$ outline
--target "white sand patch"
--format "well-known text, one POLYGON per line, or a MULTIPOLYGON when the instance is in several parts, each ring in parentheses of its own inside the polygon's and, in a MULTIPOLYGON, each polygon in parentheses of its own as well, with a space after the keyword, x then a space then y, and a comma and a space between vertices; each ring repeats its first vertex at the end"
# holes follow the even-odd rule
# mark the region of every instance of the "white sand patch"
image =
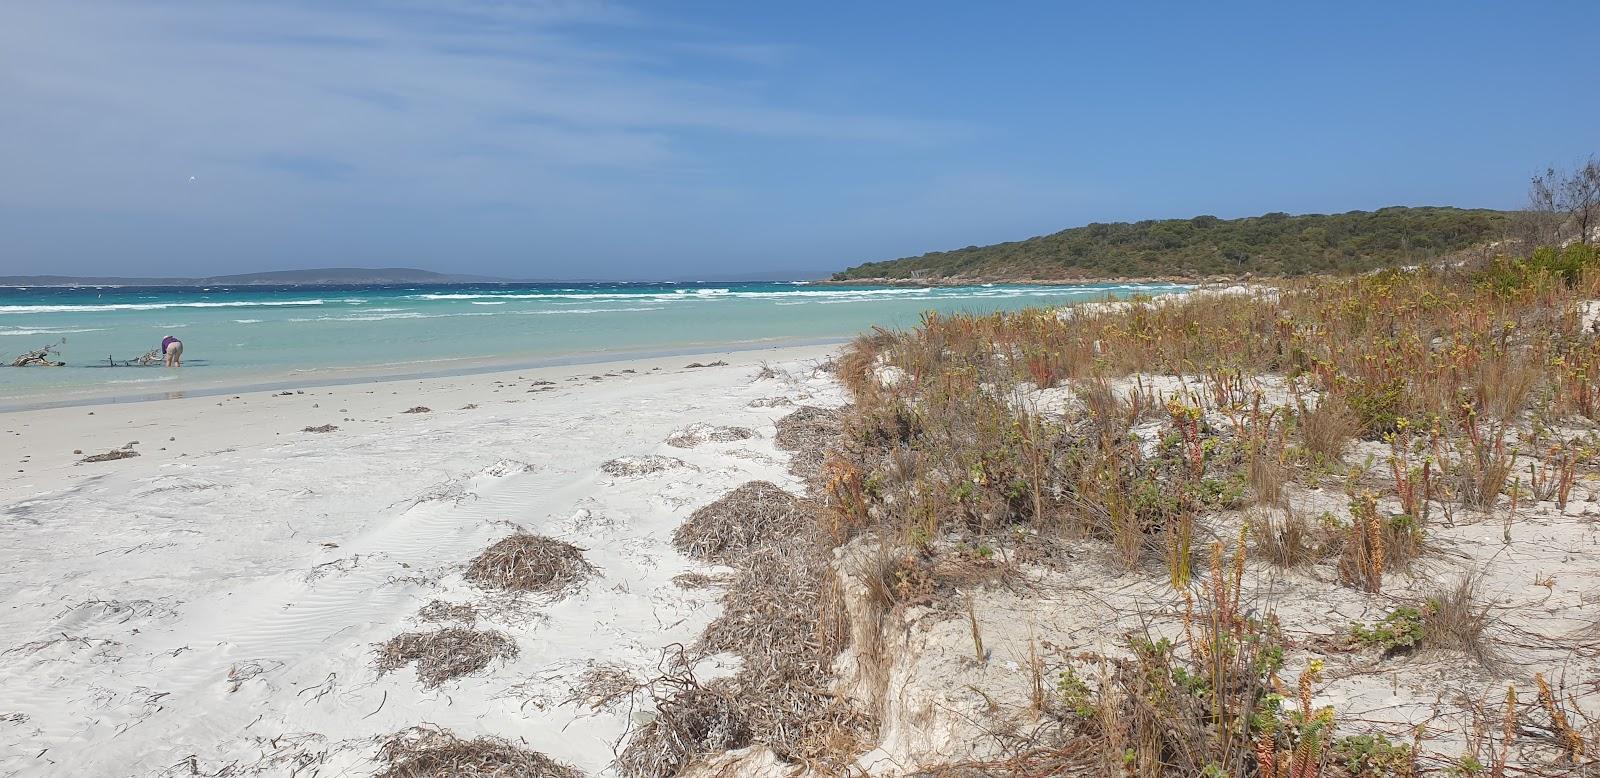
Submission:
MULTIPOLYGON (((671 532, 693 509, 752 479, 793 484, 772 442, 772 421, 790 409, 749 406, 774 394, 772 382, 750 383, 747 371, 684 370, 679 356, 618 366, 638 372, 597 381, 563 379, 595 372, 595 366, 325 388, 291 396, 244 395, 10 413, 0 416, 0 434, 15 463, 0 488, 0 775, 180 775, 212 773, 228 765, 277 775, 308 764, 324 774, 370 775, 378 742, 398 730, 428 721, 470 738, 484 733, 519 741, 591 773, 604 774, 629 720, 626 707, 599 711, 565 703, 579 673, 600 661, 650 674, 667 644, 692 641, 714 614, 714 592, 683 590, 671 578, 699 567, 670 548, 671 532), (476 607, 475 628, 502 631, 517 644, 517 656, 429 691, 408 666, 379 677, 372 647, 404 631, 439 628, 416 614, 433 600, 476 607), (596 575, 560 600, 485 592, 463 580, 464 565, 492 543, 520 529, 579 545, 596 575), (757 429, 752 438, 686 450, 660 442, 690 422, 757 429), (119 447, 140 439, 138 458, 78 465, 74 448, 93 453, 119 447), (529 396, 536 380, 552 380, 554 388, 529 396), (339 427, 323 435, 300 432, 323 423, 339 427), (433 413, 401 414, 420 404, 433 413)), ((825 348, 706 355, 745 367, 769 360, 792 374, 791 388, 838 399, 832 381, 807 369, 825 348)))

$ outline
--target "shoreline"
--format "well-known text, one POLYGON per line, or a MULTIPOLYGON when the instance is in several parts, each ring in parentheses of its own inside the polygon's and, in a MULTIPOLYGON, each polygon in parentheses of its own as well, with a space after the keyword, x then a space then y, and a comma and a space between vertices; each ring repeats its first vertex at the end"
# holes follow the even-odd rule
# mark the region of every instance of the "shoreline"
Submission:
MULTIPOLYGON (((150 390, 109 393, 92 392, 60 399, 38 400, 0 398, 0 415, 19 412, 211 397, 269 391, 387 383, 426 379, 435 379, 565 367, 598 366, 636 362, 681 358, 726 356, 748 352, 843 345, 851 339, 830 337, 737 342, 715 346, 700 345, 677 348, 584 353, 530 358, 452 360, 427 369, 416 369, 411 366, 386 370, 365 367, 316 369, 268 380, 251 376, 170 390, 150 390)), ((159 366, 125 368, 131 370, 166 370, 159 366)), ((7 368, 3 370, 49 370, 58 368, 7 368)))
POLYGON ((914 288, 878 285, 820 286, 761 284, 745 288, 656 287, 630 292, 544 290, 529 294, 486 292, 451 293, 444 288, 423 287, 367 293, 283 291, 265 295, 221 292, 205 299, 173 293, 54 298, 40 294, 0 306, 0 350, 19 354, 48 345, 59 347, 65 368, 0 368, 0 412, 39 407, 70 407, 104 401, 138 401, 284 386, 429 376, 749 348, 844 342, 873 326, 914 327, 925 311, 966 312, 1063 305, 1173 290, 1175 285, 1031 285, 996 288, 914 288), (120 366, 112 356, 142 353, 163 334, 176 334, 191 342, 182 371, 120 366))

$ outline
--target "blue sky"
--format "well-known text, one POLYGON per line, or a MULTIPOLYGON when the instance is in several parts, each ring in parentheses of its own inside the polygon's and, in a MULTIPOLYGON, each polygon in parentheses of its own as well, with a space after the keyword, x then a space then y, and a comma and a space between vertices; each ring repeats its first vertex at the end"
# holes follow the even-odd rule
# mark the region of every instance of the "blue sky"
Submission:
POLYGON ((777 271, 823 272, 866 261, 1026 237, 1092 221, 1336 211, 1401 204, 1519 207, 1531 172, 1600 154, 1600 73, 1589 41, 1600 26, 1600 2, 1221 3, 653 2, 398 0, 391 2, 59 2, 0 3, 0 273, 191 275, 331 265, 398 266, 535 278, 708 278, 777 271))

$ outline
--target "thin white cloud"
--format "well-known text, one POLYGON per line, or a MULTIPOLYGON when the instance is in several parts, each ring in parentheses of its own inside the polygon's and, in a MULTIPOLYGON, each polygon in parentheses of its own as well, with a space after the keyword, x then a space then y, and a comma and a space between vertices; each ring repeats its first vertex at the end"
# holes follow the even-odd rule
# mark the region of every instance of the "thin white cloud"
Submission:
POLYGON ((505 201, 559 199, 561 187, 587 187, 586 172, 694 171, 699 163, 691 150, 703 135, 743 136, 770 141, 929 145, 965 132, 950 123, 775 106, 740 80, 705 64, 707 56, 757 69, 776 63, 791 51, 765 42, 670 40, 628 45, 651 21, 628 8, 602 3, 399 0, 355 10, 343 4, 168 2, 141 3, 75 2, 0 5, 0 132, 0 169, 7 180, 0 201, 136 212, 167 207, 153 192, 166 180, 197 175, 228 197, 181 206, 227 208, 284 197, 423 197, 450 194, 505 201), (664 59, 697 58, 700 67, 653 67, 664 59))

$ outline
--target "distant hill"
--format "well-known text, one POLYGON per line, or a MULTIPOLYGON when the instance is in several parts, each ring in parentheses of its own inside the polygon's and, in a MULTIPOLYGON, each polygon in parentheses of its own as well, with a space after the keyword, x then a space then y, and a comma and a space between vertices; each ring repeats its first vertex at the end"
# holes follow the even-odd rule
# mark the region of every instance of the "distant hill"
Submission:
POLYGON ((1211 216, 1126 223, 1092 224, 1025 240, 863 264, 835 274, 833 280, 952 278, 995 280, 1044 280, 1179 277, 1255 274, 1288 275, 1336 271, 1360 271, 1377 267, 1420 263, 1501 237, 1509 224, 1510 212, 1446 207, 1391 207, 1374 211, 1297 215, 1270 213, 1263 216, 1226 220, 1211 216))
POLYGON ((275 271, 194 278, 170 277, 85 277, 63 276, 0 276, 0 286, 216 286, 281 285, 354 285, 466 283, 493 282, 506 280, 480 276, 445 274, 409 268, 326 268, 320 269, 275 271))

